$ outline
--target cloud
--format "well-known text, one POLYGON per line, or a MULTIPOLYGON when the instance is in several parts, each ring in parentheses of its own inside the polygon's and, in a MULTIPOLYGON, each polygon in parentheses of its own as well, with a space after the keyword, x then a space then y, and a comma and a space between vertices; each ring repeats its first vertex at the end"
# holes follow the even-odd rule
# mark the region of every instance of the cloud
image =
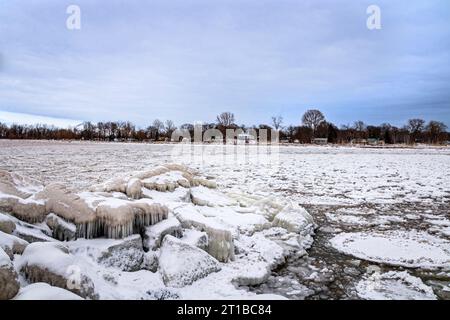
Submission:
POLYGON ((357 120, 351 117, 358 115, 363 121, 403 121, 420 113, 427 118, 438 117, 450 124, 448 85, 450 76, 449 55, 449 7, 446 1, 378 1, 383 13, 383 30, 372 32, 366 29, 366 11, 369 1, 347 2, 342 0, 300 1, 189 1, 121 1, 78 1, 82 12, 82 30, 69 32, 65 27, 67 1, 29 1, 27 6, 12 2, 0 3, 0 45, 3 61, 0 73, 0 110, 95 121, 106 120, 131 120, 140 125, 148 124, 155 118, 172 119, 179 123, 198 120, 213 121, 217 113, 228 110, 235 112, 239 123, 268 122, 272 115, 282 113, 287 122, 298 123, 302 113, 311 106, 324 110, 331 120, 341 123, 357 120))

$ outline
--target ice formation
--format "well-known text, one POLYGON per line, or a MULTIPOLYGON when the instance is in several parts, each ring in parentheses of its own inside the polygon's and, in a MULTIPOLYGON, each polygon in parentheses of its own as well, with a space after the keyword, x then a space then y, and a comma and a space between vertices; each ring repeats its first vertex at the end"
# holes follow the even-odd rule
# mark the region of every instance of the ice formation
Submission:
POLYGON ((85 298, 96 298, 94 285, 89 277, 78 264, 74 256, 69 252, 68 248, 59 243, 52 243, 46 242, 44 243, 34 243, 29 245, 23 253, 18 264, 19 269, 30 283, 44 282, 54 286, 69 290, 78 295, 85 298), (71 280, 71 275, 75 275, 74 282, 73 284, 71 280))
POLYGON ((413 231, 396 231, 364 233, 359 232, 351 233, 343 233, 339 234, 330 240, 331 245, 338 250, 346 254, 352 255, 358 258, 371 261, 390 265, 414 268, 450 268, 450 241, 445 240, 431 235, 425 232, 412 230, 413 231))
POLYGON ((0 210, 6 212, 10 212, 20 219, 31 223, 42 222, 45 217, 45 206, 42 202, 35 199, 34 195, 42 189, 42 186, 35 180, 24 177, 20 175, 0 170, 0 210))
POLYGON ((69 241, 75 239, 76 231, 76 227, 75 225, 64 220, 56 215, 52 213, 47 216, 45 221, 48 227, 52 230, 52 237, 61 241, 69 241))
POLYGON ((180 223, 175 217, 171 217, 159 223, 146 228, 143 242, 145 250, 156 250, 160 247, 163 240, 166 235, 171 235, 180 239, 183 235, 183 231, 180 223))
POLYGON ((114 268, 122 271, 133 272, 143 269, 143 267, 145 256, 142 245, 142 241, 140 235, 133 235, 123 239, 94 239, 92 240, 80 239, 66 243, 65 244, 69 249, 72 254, 89 256, 95 262, 103 265, 108 268, 114 268))
POLYGON ((189 285, 198 280, 207 276, 211 273, 221 270, 219 262, 202 250, 198 248, 185 243, 169 235, 165 237, 161 249, 161 254, 159 258, 159 269, 166 284, 173 287, 182 287, 189 285))
POLYGON ((119 298, 149 299, 199 296, 210 299, 209 294, 201 289, 201 282, 210 280, 225 290, 231 290, 235 296, 256 296, 237 287, 262 284, 274 268, 283 262, 290 251, 285 250, 265 233, 270 230, 284 228, 283 241, 294 241, 299 253, 304 249, 299 237, 312 236, 315 224, 303 208, 271 198, 235 192, 225 193, 211 177, 205 177, 193 170, 177 164, 167 164, 162 166, 116 178, 84 190, 73 190, 60 183, 51 183, 45 186, 33 180, 5 172, 0 175, 0 212, 0 237, 0 245, 9 261, 14 258, 15 273, 21 274, 25 285, 17 295, 17 299, 38 299, 38 289, 44 290, 41 297, 102 299, 119 298), (81 286, 74 289, 67 285, 74 267, 80 276, 81 286), (18 209, 17 203, 30 205, 25 210, 18 209), (31 207, 40 209, 32 212, 31 207))
POLYGON ((5 233, 1 231, 0 232, 0 248, 2 248, 12 259, 14 254, 22 254, 25 249, 29 244, 28 242, 13 235, 5 233))
POLYGON ((364 299, 371 300, 435 300, 437 299, 431 287, 424 284, 421 279, 410 275, 407 271, 400 272, 390 271, 392 272, 382 273, 376 272, 369 276, 367 276, 356 285, 356 288, 358 296, 364 299))
POLYGON ((10 259, 6 253, 0 247, 0 300, 5 300, 13 298, 17 293, 19 291, 20 287, 18 280, 18 276, 14 269, 13 265, 10 259))
POLYGON ((16 226, 12 219, 6 215, 0 213, 0 231, 10 234, 13 233, 16 228, 16 226))
POLYGON ((187 229, 193 228, 197 230, 205 232, 208 236, 208 241, 207 252, 221 262, 227 262, 234 259, 234 244, 232 230, 231 230, 213 218, 209 218, 201 215, 194 205, 190 204, 186 204, 175 209, 174 212, 175 217, 180 221, 182 226, 187 229))

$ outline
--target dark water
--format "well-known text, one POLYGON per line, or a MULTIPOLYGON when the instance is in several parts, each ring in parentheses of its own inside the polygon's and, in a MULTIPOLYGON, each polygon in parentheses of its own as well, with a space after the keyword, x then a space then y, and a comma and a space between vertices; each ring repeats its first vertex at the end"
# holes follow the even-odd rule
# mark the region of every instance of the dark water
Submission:
MULTIPOLYGON (((324 214, 333 213, 339 209, 343 209, 347 207, 325 206, 305 206, 315 219, 319 227, 316 231, 315 240, 307 255, 302 257, 290 257, 285 264, 274 270, 268 281, 260 286, 249 288, 249 290, 258 293, 272 293, 281 295, 291 299, 337 299, 341 300, 350 299, 358 299, 355 288, 356 284, 362 279, 365 274, 375 271, 387 272, 408 270, 411 275, 421 278, 424 283, 432 287, 434 292, 439 299, 450 300, 449 286, 450 282, 450 272, 441 270, 408 269, 375 263, 358 259, 341 253, 332 248, 328 241, 339 232, 353 232, 399 230, 428 230, 431 234, 430 225, 422 218, 381 224, 371 223, 362 225, 348 224, 331 221, 324 214)), ((384 216, 399 216, 412 215, 421 216, 425 211, 428 216, 432 215, 440 218, 444 217, 449 218, 450 207, 448 203, 441 204, 408 204, 386 205, 368 205, 355 208, 364 212, 375 212, 371 215, 361 216, 368 219, 384 216)))

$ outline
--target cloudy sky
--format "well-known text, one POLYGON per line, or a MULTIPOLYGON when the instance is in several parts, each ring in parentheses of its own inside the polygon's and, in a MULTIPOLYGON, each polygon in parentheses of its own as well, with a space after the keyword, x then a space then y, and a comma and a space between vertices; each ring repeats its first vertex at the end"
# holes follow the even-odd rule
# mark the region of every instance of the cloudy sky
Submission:
POLYGON ((151 0, 147 1, 137 0, 11 0, 0 2, 0 122, 54 122, 61 125, 82 121, 130 120, 144 127, 155 119, 172 119, 178 124, 194 121, 214 121, 216 114, 222 111, 234 111, 238 124, 269 123, 272 115, 283 115, 286 124, 298 124, 304 111, 312 107, 322 110, 328 119, 339 125, 361 120, 373 124, 388 122, 398 125, 413 117, 441 120, 450 126, 450 1, 446 0, 352 0, 151 0), (366 9, 371 4, 377 4, 382 9, 382 30, 371 31, 366 28, 366 9), (66 7, 76 3, 81 9, 81 30, 71 31, 66 28, 66 7))

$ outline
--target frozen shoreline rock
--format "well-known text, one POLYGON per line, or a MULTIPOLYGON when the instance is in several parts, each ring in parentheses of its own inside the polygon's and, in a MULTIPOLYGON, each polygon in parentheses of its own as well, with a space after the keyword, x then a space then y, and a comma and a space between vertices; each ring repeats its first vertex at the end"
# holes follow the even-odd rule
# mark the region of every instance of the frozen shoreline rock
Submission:
POLYGON ((95 212, 84 200, 61 184, 51 184, 45 188, 42 192, 37 195, 38 198, 46 201, 46 208, 48 213, 53 213, 67 221, 73 223, 77 226, 77 237, 84 237, 88 238, 92 233, 96 217, 95 212))
POLYGON ((51 286, 46 283, 35 283, 22 288, 21 288, 17 295, 12 300, 49 300, 53 301, 58 300, 65 300, 63 301, 72 300, 84 300, 81 297, 67 290, 62 289, 58 287, 51 286))
POLYGON ((70 254, 68 248, 59 243, 49 242, 41 243, 37 242, 29 245, 25 250, 20 258, 18 265, 18 269, 23 273, 28 281, 32 283, 44 282, 53 286, 68 290, 84 298, 96 299, 97 298, 92 281, 89 277, 78 264, 74 256, 70 254))
POLYGON ((58 241, 51 237, 51 230, 45 230, 42 226, 27 224, 29 223, 18 222, 16 225, 16 230, 12 234, 30 243, 39 242, 53 242, 58 241))
POLYGON ((181 238, 182 241, 188 244, 199 248, 205 251, 207 251, 209 240, 208 241, 208 236, 206 232, 202 232, 194 229, 188 229, 184 231, 183 238, 181 238))
POLYGON ((285 256, 283 248, 273 241, 266 238, 262 233, 260 233, 250 236, 243 236, 238 240, 236 242, 236 246, 239 256, 245 256, 248 262, 240 268, 240 272, 232 281, 242 286, 252 286, 259 285, 265 282, 270 275, 272 270, 281 264, 285 262, 285 256))
POLYGON ((236 205, 238 203, 234 199, 230 198, 223 194, 213 189, 202 186, 191 188, 191 199, 194 204, 200 206, 219 207, 236 205))
MULTIPOLYGON (((312 228, 307 214, 299 214, 299 210, 286 207, 282 201, 257 195, 233 193, 229 194, 217 188, 216 182, 183 166, 175 165, 164 165, 145 172, 131 174, 88 189, 73 191, 61 184, 50 184, 27 193, 26 201, 38 203, 45 207, 43 220, 23 219, 34 223, 27 223, 12 216, 15 230, 11 231, 12 225, 4 225, 8 232, 35 243, 28 244, 21 257, 16 256, 15 264, 23 282, 38 283, 28 288, 29 293, 23 292, 18 297, 33 296, 41 286, 46 294, 57 297, 68 292, 57 289, 68 290, 84 298, 97 299, 133 298, 138 299, 180 298, 186 296, 180 291, 191 287, 201 291, 188 296, 204 296, 201 283, 211 280, 214 284, 206 286, 211 294, 220 285, 219 293, 232 292, 229 297, 254 296, 238 286, 252 286, 264 283, 274 268, 284 261, 285 247, 279 247, 285 242, 310 236, 312 228), (281 229, 291 237, 269 239, 269 230, 281 229), (73 287, 75 274, 79 285, 73 287), (278 223, 290 231, 274 226, 278 223)), ((303 239, 295 247, 298 251, 303 250, 303 239)))
POLYGON ((98 261, 105 266, 117 268, 123 271, 130 272, 137 271, 141 269, 144 261, 144 254, 141 237, 139 235, 135 235, 118 241, 120 243, 109 246, 99 258, 98 261))
POLYGON ((49 214, 46 218, 45 222, 52 231, 52 236, 56 239, 62 241, 69 241, 75 239, 76 233, 76 227, 74 224, 67 222, 54 214, 49 214))
POLYGON ((196 281, 205 277, 212 273, 220 270, 221 268, 219 262, 202 250, 196 247, 187 244, 178 239, 168 235, 164 239, 161 249, 161 253, 159 259, 159 270, 163 278, 165 284, 172 287, 183 287, 191 284, 196 281))
POLYGON ((0 213, 0 231, 1 231, 8 234, 12 234, 16 228, 16 226, 12 219, 8 216, 0 213))
POLYGON ((310 214, 302 207, 298 205, 289 204, 280 211, 275 217, 273 221, 273 225, 277 227, 281 227, 285 229, 290 232, 305 236, 311 234, 314 230, 314 221, 310 214))
POLYGON ((132 199, 140 199, 142 196, 142 184, 141 180, 134 178, 135 179, 130 179, 130 181, 128 181, 126 191, 127 196, 132 199))
POLYGON ((22 254, 25 249, 29 244, 28 242, 13 235, 5 233, 1 231, 0 232, 0 248, 2 248, 7 255, 12 259, 13 259, 14 254, 22 254))
POLYGON ((0 170, 0 210, 7 212, 10 212, 15 216, 27 222, 33 223, 42 222, 45 217, 45 206, 43 202, 35 198, 36 193, 42 190, 43 186, 35 180, 13 173, 2 170, 0 170))
POLYGON ((8 255, 4 252, 2 248, 0 248, 0 300, 5 300, 12 299, 16 295, 20 288, 20 285, 18 281, 18 276, 14 269, 13 265, 8 255))
POLYGON ((207 218, 202 215, 196 210, 195 206, 189 205, 185 205, 175 209, 174 212, 175 217, 179 220, 182 226, 187 229, 193 228, 207 233, 208 237, 208 243, 207 252, 221 262, 228 262, 234 260, 234 245, 232 232, 212 218, 207 218))
POLYGON ((133 235, 123 239, 90 239, 92 240, 80 239, 66 243, 65 244, 71 253, 77 256, 83 256, 92 260, 93 262, 98 263, 108 268, 114 268, 126 272, 134 272, 143 269, 144 259, 144 252, 140 235, 133 235))
POLYGON ((145 231, 143 243, 146 250, 155 250, 160 247, 163 240, 166 235, 171 235, 177 238, 181 238, 183 234, 182 228, 180 223, 175 217, 171 217, 147 228, 146 227, 145 231))

